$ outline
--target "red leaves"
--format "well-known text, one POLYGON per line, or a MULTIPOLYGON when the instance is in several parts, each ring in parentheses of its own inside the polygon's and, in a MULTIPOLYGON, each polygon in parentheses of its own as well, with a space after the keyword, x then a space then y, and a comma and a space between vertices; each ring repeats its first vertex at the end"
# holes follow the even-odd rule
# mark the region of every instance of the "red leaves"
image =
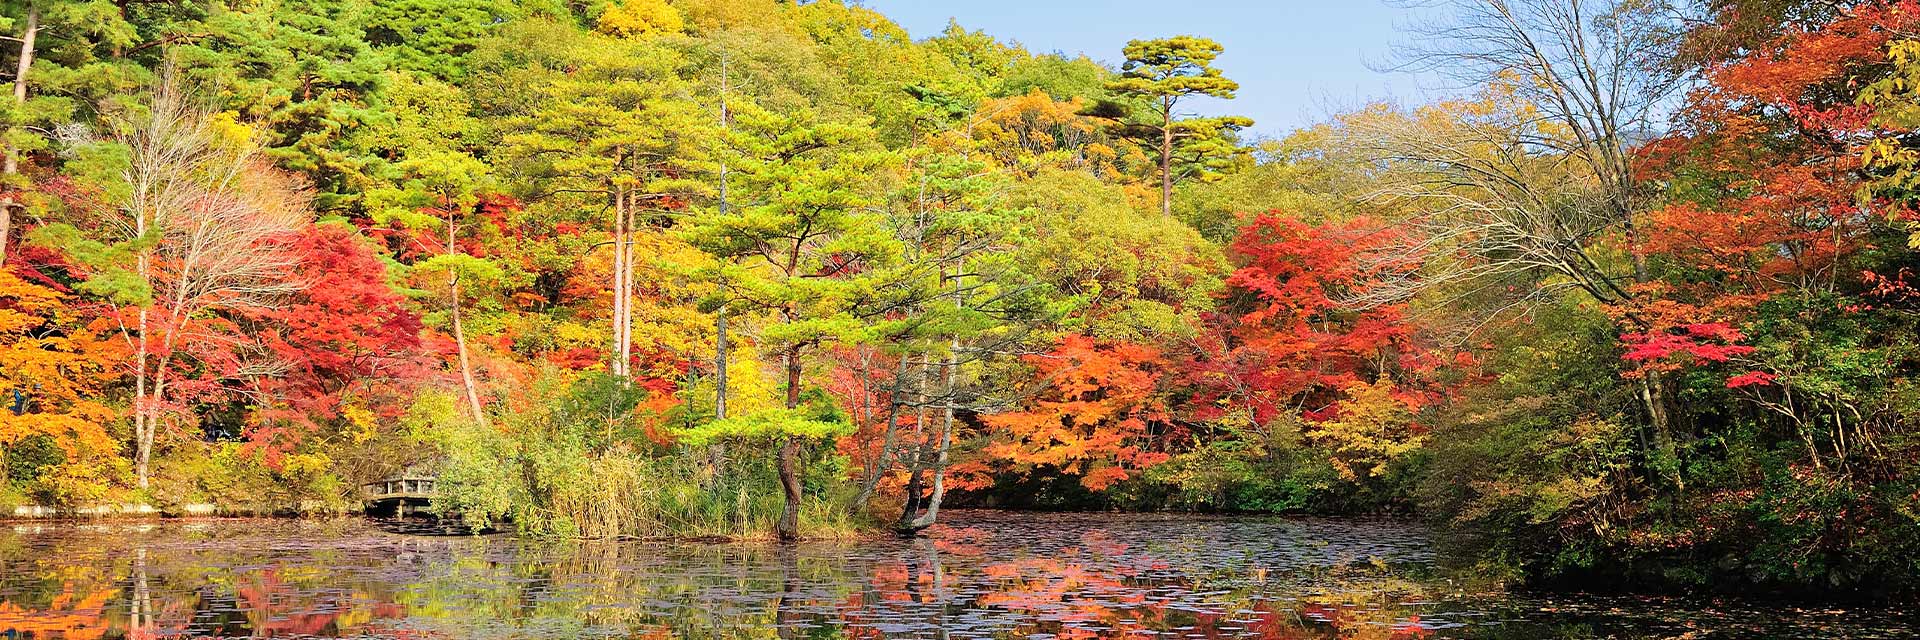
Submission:
POLYGON ((398 415, 406 386, 425 380, 429 370, 423 358, 420 318, 405 307, 405 300, 388 285, 385 265, 353 229, 331 225, 312 225, 290 243, 300 260, 292 277, 305 288, 283 307, 255 312, 257 338, 287 372, 283 375, 262 380, 270 395, 285 402, 281 410, 263 409, 249 429, 249 439, 281 451, 292 447, 314 421, 340 418, 349 396, 376 416, 398 415))
POLYGON ((1232 274, 1217 325, 1201 339, 1202 355, 1190 364, 1191 380, 1200 390, 1195 399, 1202 419, 1218 417, 1220 404, 1251 407, 1254 421, 1264 423, 1290 410, 1311 421, 1329 419, 1345 389, 1386 376, 1422 372, 1440 363, 1415 342, 1402 305, 1388 304, 1362 309, 1340 303, 1340 298, 1359 294, 1381 279, 1402 276, 1418 267, 1417 257, 1387 253, 1397 239, 1395 231, 1364 219, 1314 226, 1273 212, 1255 217, 1231 246, 1241 267, 1232 274))
POLYGON ((1273 211, 1254 217, 1232 244, 1231 251, 1244 264, 1227 278, 1227 285, 1255 294, 1261 305, 1243 314, 1242 323, 1255 324, 1273 319, 1297 321, 1338 307, 1332 298, 1376 278, 1418 266, 1411 259, 1390 259, 1378 250, 1393 240, 1393 232, 1362 218, 1337 225, 1311 226, 1273 211))
POLYGON ((1888 42, 1898 33, 1910 33, 1920 26, 1920 2, 1902 0, 1895 2, 1866 2, 1817 30, 1794 25, 1770 41, 1761 42, 1732 61, 1711 66, 1706 73, 1709 87, 1695 96, 1695 108, 1713 111, 1771 107, 1785 113, 1806 130, 1836 132, 1857 131, 1867 126, 1872 110, 1852 102, 1854 79, 1862 67, 1885 62, 1888 42), (1839 84, 1840 91, 1829 90, 1839 84))
POLYGON ((1724 323, 1703 323, 1682 326, 1677 332, 1629 333, 1622 336, 1622 340, 1628 347, 1623 359, 1636 362, 1670 358, 1680 355, 1691 359, 1725 363, 1734 356, 1745 355, 1753 351, 1753 347, 1733 344, 1745 338, 1739 331, 1724 323))
MULTIPOLYGON (((1862 79, 1881 76, 1891 38, 1920 28, 1920 1, 1861 3, 1822 25, 1785 24, 1773 32, 1747 25, 1747 35, 1723 48, 1727 59, 1708 65, 1705 86, 1694 93, 1682 114, 1685 134, 1641 148, 1644 177, 1671 183, 1682 200, 1648 215, 1645 239, 1635 250, 1674 272, 1674 277, 1634 287, 1634 300, 1613 311, 1625 327, 1623 359, 1637 364, 1629 376, 1737 360, 1754 352, 1735 328, 1751 321, 1760 305, 1783 296, 1813 298, 1839 289, 1850 258, 1874 241, 1879 214, 1863 210, 1856 195, 1862 191, 1861 145, 1877 135, 1873 109, 1858 103, 1862 79)), ((1726 385, 1733 388, 1773 384, 1773 376, 1757 371, 1733 376, 1726 385)), ((1694 34, 1697 40, 1723 35, 1708 28, 1694 34)))
POLYGON ((1734 389, 1751 386, 1765 386, 1774 384, 1777 379, 1777 375, 1759 371, 1749 371, 1749 372, 1735 376, 1727 380, 1726 387, 1730 389, 1734 389))
POLYGON ((1908 303, 1920 301, 1920 288, 1910 281, 1915 275, 1912 269, 1902 268, 1891 276, 1879 274, 1872 271, 1863 271, 1861 274, 1863 282, 1870 287, 1869 295, 1889 303, 1908 303))

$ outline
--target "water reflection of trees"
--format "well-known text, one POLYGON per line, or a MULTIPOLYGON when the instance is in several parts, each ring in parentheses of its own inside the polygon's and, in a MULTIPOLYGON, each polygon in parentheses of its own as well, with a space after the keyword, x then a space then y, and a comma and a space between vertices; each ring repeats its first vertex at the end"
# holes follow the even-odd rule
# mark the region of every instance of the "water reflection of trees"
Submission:
POLYGON ((191 530, 149 526, 74 526, 41 546, 23 545, 17 536, 0 545, 0 637, 53 638, 144 638, 214 636, 326 636, 359 631, 379 634, 377 621, 395 619, 403 612, 382 595, 378 580, 336 581, 337 560, 324 553, 288 554, 229 552, 191 530), (164 538, 165 544, 148 544, 155 537, 164 538))
POLYGON ((1362 563, 1291 574, 1250 566, 1199 572, 1091 530, 1070 544, 1035 552, 1008 553, 1008 541, 978 530, 944 529, 930 539, 794 546, 528 542, 504 538, 415 538, 351 536, 339 544, 269 539, 238 544, 216 538, 190 539, 123 531, 65 535, 52 548, 10 545, 0 537, 0 634, 38 638, 114 638, 195 636, 312 637, 570 638, 575 637, 797 639, 1049 635, 1064 639, 1145 637, 1151 632, 1195 639, 1232 637, 1378 639, 1424 637, 1420 603, 1433 595, 1385 566, 1362 563))

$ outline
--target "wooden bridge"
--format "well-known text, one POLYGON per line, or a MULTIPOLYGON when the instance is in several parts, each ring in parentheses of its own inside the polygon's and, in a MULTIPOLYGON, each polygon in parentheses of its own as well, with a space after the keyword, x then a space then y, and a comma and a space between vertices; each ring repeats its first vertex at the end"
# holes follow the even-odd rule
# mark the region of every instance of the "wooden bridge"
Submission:
POLYGON ((399 476, 368 483, 362 485, 362 498, 366 513, 378 516, 402 516, 425 514, 430 501, 435 495, 435 477, 422 474, 404 473, 399 476))

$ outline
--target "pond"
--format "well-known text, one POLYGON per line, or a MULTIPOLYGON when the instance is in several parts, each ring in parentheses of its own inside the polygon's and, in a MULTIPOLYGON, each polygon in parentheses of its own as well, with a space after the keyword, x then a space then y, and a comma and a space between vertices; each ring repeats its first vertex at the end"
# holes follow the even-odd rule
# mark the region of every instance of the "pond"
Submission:
POLYGON ((1381 519, 1247 518, 1180 515, 1040 514, 959 511, 922 539, 773 544, 568 543, 497 537, 433 537, 395 533, 375 521, 250 519, 0 525, 0 638, 354 637, 359 638, 1018 638, 1594 638, 1911 637, 1920 620, 1902 610, 1590 596, 1521 596, 1488 592, 1441 578, 1429 535, 1415 524, 1381 519))

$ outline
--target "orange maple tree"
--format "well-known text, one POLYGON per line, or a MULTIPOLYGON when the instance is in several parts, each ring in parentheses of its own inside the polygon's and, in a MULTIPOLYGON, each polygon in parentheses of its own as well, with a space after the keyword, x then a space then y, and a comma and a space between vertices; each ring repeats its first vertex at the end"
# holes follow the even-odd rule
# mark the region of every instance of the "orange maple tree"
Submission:
POLYGON ((42 486, 59 503, 100 499, 108 487, 108 472, 116 466, 124 467, 116 440, 104 429, 118 414, 100 401, 104 387, 120 376, 116 363, 127 356, 123 343, 101 339, 75 320, 65 302, 66 294, 48 286, 27 282, 10 271, 0 270, 0 393, 4 393, 5 410, 0 410, 0 455, 23 439, 46 437, 63 453, 64 461, 42 477, 42 486))
POLYGON ((985 417, 987 424, 997 430, 996 439, 985 448, 989 456, 1023 469, 1044 466, 1079 475, 1081 483, 1089 489, 1098 491, 1169 458, 1162 443, 1169 432, 1167 409, 1156 395, 1166 362, 1161 352, 1151 346, 1072 335, 1063 338, 1052 352, 1025 358, 1045 385, 1025 410, 985 417))

